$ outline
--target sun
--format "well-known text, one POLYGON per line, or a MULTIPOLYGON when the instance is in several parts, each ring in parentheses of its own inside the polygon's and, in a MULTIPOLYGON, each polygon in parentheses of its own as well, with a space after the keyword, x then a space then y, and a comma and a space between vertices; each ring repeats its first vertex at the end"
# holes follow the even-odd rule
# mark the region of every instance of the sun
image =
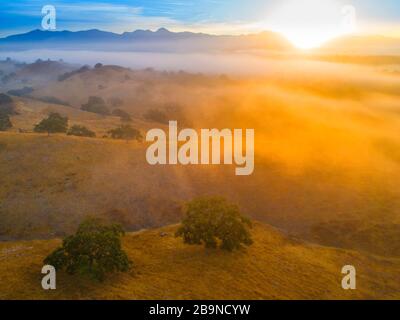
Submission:
POLYGON ((267 14, 266 23, 267 27, 282 34, 297 47, 303 49, 309 49, 318 47, 332 39, 339 36, 351 33, 355 30, 356 18, 354 7, 348 6, 344 6, 333 0, 285 0, 281 2, 267 14))

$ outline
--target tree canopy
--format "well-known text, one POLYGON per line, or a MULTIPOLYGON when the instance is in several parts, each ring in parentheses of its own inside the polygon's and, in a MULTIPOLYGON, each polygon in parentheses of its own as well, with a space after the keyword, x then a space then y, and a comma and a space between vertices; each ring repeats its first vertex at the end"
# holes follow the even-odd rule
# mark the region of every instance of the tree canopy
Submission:
POLYGON ((228 202, 224 198, 216 197, 194 199, 187 203, 184 210, 185 216, 175 235, 183 237, 184 242, 188 244, 204 244, 206 248, 217 248, 218 246, 225 250, 231 251, 239 248, 243 245, 250 246, 252 241, 249 229, 252 225, 250 220, 242 216, 237 206, 228 202))
POLYGON ((119 127, 108 132, 114 140, 115 139, 123 139, 128 141, 129 140, 133 140, 135 139, 139 141, 142 141, 143 137, 139 130, 138 130, 134 128, 129 125, 123 125, 119 127))
POLYGON ((78 274, 92 278, 100 281, 104 280, 107 274, 115 272, 126 272, 131 268, 132 264, 123 250, 121 244, 121 238, 124 234, 122 227, 117 224, 108 224, 99 219, 93 218, 89 218, 79 225, 76 234, 69 236, 63 240, 62 246, 57 249, 46 258, 45 257, 44 263, 55 267, 57 271, 64 270, 70 274, 78 274))
POLYGON ((84 137, 96 137, 96 133, 90 130, 84 126, 76 125, 74 125, 68 130, 67 135, 70 135, 84 137))
POLYGON ((81 110, 85 111, 99 114, 104 115, 110 115, 110 111, 107 106, 103 98, 96 96, 90 96, 87 103, 81 106, 81 110))
POLYGON ((50 136, 50 133, 64 133, 67 131, 68 127, 68 118, 62 116, 58 113, 50 113, 48 117, 44 119, 38 124, 34 127, 34 131, 37 132, 41 133, 42 132, 47 132, 50 136))

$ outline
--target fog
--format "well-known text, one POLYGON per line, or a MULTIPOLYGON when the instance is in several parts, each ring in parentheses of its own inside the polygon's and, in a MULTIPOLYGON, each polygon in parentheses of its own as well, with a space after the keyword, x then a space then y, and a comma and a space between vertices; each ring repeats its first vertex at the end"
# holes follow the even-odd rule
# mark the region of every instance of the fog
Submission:
MULTIPOLYGON (((93 65, 99 62, 104 64, 117 65, 137 69, 152 68, 164 71, 178 71, 182 70, 193 73, 214 74, 259 75, 268 75, 281 72, 282 68, 288 69, 288 60, 275 59, 267 58, 248 53, 183 53, 149 52, 126 52, 86 51, 50 50, 28 50, 30 51, 0 52, 0 59, 3 60, 9 57, 19 61, 30 63, 40 59, 45 60, 49 59, 53 60, 57 60, 61 59, 69 63, 73 63, 93 65)), ((322 62, 318 64, 327 65, 324 69, 329 68, 330 63, 322 62)), ((292 67, 297 68, 298 64, 294 63, 292 67)), ((307 62, 304 62, 304 67, 308 67, 307 62)), ((309 62, 308 64, 315 64, 318 62, 309 62)))

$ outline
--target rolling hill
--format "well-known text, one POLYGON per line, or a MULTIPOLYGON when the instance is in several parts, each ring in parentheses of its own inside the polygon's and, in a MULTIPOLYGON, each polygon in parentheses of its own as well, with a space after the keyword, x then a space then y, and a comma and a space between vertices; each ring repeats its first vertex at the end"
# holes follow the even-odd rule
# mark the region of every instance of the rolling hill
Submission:
POLYGON ((398 130, 400 123, 398 104, 399 78, 369 67, 323 63, 289 64, 285 62, 274 66, 279 71, 264 78, 245 78, 147 70, 132 70, 115 66, 91 68, 34 90, 29 97, 15 97, 18 114, 11 117, 14 127, 8 132, 0 133, 1 186, 0 235, 3 240, 49 238, 71 232, 86 214, 106 214, 119 209, 128 220, 129 230, 161 226, 179 221, 179 206, 181 202, 202 195, 221 195, 239 204, 243 211, 251 217, 306 237, 323 244, 356 249, 390 256, 397 255, 399 243, 396 235, 388 239, 386 229, 395 235, 400 219, 400 191, 398 183, 400 160, 398 130), (122 106, 132 117, 131 125, 145 134, 150 128, 166 128, 164 123, 143 117, 148 110, 155 109, 164 113, 167 119, 178 119, 181 126, 197 128, 254 128, 256 132, 255 174, 247 177, 235 177, 233 166, 150 166, 145 159, 146 144, 103 139, 105 132, 121 124, 120 118, 85 112, 78 108, 93 95, 101 97, 107 102, 116 97, 122 99, 122 106), (67 116, 71 124, 83 125, 96 132, 98 138, 92 139, 54 135, 50 137, 31 133, 34 125, 51 111, 67 116), (309 233, 322 224, 322 228, 335 229, 328 238, 309 233), (70 103, 67 107, 38 100, 47 95, 70 103), (365 222, 360 228, 347 229, 347 223, 354 220, 365 222))
POLYGON ((42 260, 46 256, 60 244, 60 240, 12 242, 0 242, 0 299, 203 299, 400 299, 400 260, 382 258, 352 251, 329 248, 313 245, 283 235, 271 227, 256 222, 252 232, 255 243, 247 249, 232 253, 223 252, 219 250, 207 250, 200 246, 192 246, 184 245, 181 240, 174 237, 175 226, 127 234, 123 241, 123 246, 129 257, 134 263, 134 268, 129 273, 112 275, 103 283, 92 282, 75 276, 70 276, 61 272, 57 274, 57 290, 45 291, 40 288, 42 260), (357 270, 357 290, 346 291, 341 288, 342 267, 348 264, 354 265, 357 270))

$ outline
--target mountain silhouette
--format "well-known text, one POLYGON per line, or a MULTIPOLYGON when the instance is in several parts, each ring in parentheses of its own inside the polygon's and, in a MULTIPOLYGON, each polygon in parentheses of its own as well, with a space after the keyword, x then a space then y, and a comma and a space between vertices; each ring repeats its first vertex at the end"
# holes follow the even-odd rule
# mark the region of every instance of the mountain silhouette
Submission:
POLYGON ((197 51, 218 50, 255 49, 284 50, 289 50, 293 48, 287 39, 276 33, 272 32, 263 32, 258 34, 240 35, 211 35, 202 33, 184 32, 172 32, 165 28, 161 28, 156 31, 146 30, 137 30, 120 34, 95 29, 83 31, 51 31, 35 30, 21 34, 13 35, 0 39, 0 50, 14 50, 47 49, 111 50, 112 51, 133 50, 187 51, 192 49, 197 51))

